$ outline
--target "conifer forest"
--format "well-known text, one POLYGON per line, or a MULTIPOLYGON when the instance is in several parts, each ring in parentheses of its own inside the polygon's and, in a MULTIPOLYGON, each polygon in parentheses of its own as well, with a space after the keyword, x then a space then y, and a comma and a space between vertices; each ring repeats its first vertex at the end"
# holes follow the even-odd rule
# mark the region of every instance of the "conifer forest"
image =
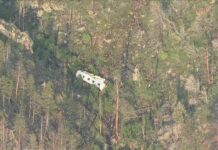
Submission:
POLYGON ((218 150, 218 0, 0 0, 0 150, 218 150))

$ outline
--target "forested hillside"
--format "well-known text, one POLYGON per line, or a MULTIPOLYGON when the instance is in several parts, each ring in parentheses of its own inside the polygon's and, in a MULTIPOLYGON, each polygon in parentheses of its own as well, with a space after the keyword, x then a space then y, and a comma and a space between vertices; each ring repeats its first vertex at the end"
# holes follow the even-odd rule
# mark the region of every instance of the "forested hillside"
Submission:
POLYGON ((0 150, 7 150, 107 150, 218 150, 218 0, 212 0, 0 0, 0 150), (94 85, 90 85, 75 76, 78 70, 86 71, 106 79, 108 84, 105 89, 101 91, 94 85))

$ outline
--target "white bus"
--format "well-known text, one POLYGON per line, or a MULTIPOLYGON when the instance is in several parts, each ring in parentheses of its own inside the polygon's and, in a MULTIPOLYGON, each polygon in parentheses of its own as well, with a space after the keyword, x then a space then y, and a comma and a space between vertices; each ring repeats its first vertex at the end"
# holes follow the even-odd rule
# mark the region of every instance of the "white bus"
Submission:
POLYGON ((105 79, 98 76, 92 74, 85 71, 78 70, 76 73, 76 77, 81 78, 82 78, 82 80, 90 84, 94 85, 102 91, 106 86, 106 81, 105 79))

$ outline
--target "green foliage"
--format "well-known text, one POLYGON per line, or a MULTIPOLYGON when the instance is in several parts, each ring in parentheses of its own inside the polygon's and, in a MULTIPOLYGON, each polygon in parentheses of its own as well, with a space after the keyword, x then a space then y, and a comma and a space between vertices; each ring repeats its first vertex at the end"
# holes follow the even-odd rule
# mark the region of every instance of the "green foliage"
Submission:
POLYGON ((88 44, 90 42, 91 38, 91 36, 87 33, 83 33, 82 36, 82 41, 86 44, 88 44))
POLYGON ((34 43, 35 41, 34 49, 35 47, 35 51, 34 55, 38 56, 38 59, 41 60, 47 61, 49 57, 50 57, 52 52, 53 52, 55 48, 54 41, 55 41, 54 39, 54 35, 49 35, 48 37, 44 37, 46 36, 42 34, 44 33, 38 33, 36 36, 34 43))
POLYGON ((197 33, 196 35, 192 35, 190 38, 190 40, 196 48, 205 47, 207 45, 207 41, 206 37, 202 35, 200 37, 197 33))
POLYGON ((35 135, 34 134, 30 134, 30 149, 38 149, 37 139, 35 135))
POLYGON ((23 115, 22 114, 18 114, 15 119, 14 124, 15 131, 17 136, 19 137, 17 138, 21 138, 24 137, 27 132, 26 129, 25 119, 23 115))
POLYGON ((94 150, 101 150, 101 148, 97 145, 93 145, 92 148, 94 150))
POLYGON ((16 2, 12 1, 1 0, 0 3, 0 18, 4 19, 8 21, 10 20, 10 17, 11 19, 16 12, 16 8, 15 3, 16 2), (10 5, 6 4, 9 3, 10 3, 10 5))
POLYGON ((173 113, 173 118, 175 122, 179 123, 183 123, 184 121, 185 110, 183 105, 179 102, 176 106, 173 113))
POLYGON ((13 85, 12 81, 8 78, 4 76, 3 76, 1 77, 0 78, 0 91, 2 96, 7 99, 11 98, 12 94, 13 85))
POLYGON ((66 60, 65 61, 70 59, 69 51, 70 50, 65 48, 61 48, 57 50, 56 55, 59 60, 64 60, 62 61, 66 60))
POLYGON ((148 150, 163 150, 163 146, 160 144, 158 143, 156 144, 157 143, 149 145, 148 150))
POLYGON ((35 88, 35 83, 34 78, 31 74, 27 79, 26 84, 27 93, 26 94, 31 98, 35 97, 34 96, 35 88))
POLYGON ((184 16, 183 21, 184 19, 184 25, 186 29, 191 27, 194 22, 196 18, 196 14, 195 13, 192 9, 188 8, 187 9, 182 12, 184 12, 184 16))
POLYGON ((112 113, 114 111, 114 107, 113 98, 111 97, 110 99, 108 98, 103 101, 103 109, 105 113, 112 113))
POLYGON ((208 115, 210 121, 216 120, 218 115, 218 91, 217 91, 218 89, 216 85, 214 85, 210 87, 209 91, 209 95, 211 100, 209 104, 209 108, 210 112, 208 115))
POLYGON ((51 110, 55 110, 56 108, 56 106, 54 98, 53 83, 50 81, 48 81, 45 86, 41 91, 40 96, 40 100, 42 100, 38 102, 40 103, 42 108, 45 109, 47 109, 49 106, 51 110))
POLYGON ((123 129, 122 131, 122 135, 125 139, 126 138, 130 140, 137 139, 139 138, 140 140, 140 135, 141 129, 140 124, 139 124, 136 122, 130 122, 132 123, 127 123, 123 129))
POLYGON ((74 124, 76 123, 77 120, 78 122, 79 116, 78 112, 81 112, 79 104, 74 102, 69 98, 65 97, 63 102, 61 104, 61 108, 66 111, 64 112, 65 114, 66 122, 65 122, 67 126, 71 128, 73 125, 74 124))
POLYGON ((95 143, 93 145, 93 149, 100 150, 101 148, 102 146, 103 148, 104 141, 104 137, 99 134, 97 134, 95 138, 95 143))
POLYGON ((162 52, 160 55, 160 59, 162 60, 166 60, 168 57, 168 53, 166 52, 162 52))
POLYGON ((51 21, 51 19, 52 13, 46 12, 44 13, 43 14, 43 19, 47 22, 51 21))
POLYGON ((4 62, 4 46, 5 48, 3 41, 0 40, 0 55, 1 53, 0 58, 0 66, 1 64, 0 68, 3 68, 4 64, 3 66, 4 62))

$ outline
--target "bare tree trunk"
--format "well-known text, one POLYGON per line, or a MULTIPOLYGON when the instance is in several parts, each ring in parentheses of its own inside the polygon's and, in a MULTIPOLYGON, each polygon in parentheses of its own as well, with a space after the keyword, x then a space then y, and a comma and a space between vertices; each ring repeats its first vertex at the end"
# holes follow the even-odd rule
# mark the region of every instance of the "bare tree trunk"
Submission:
POLYGON ((116 90, 115 103, 115 134, 117 140, 119 137, 119 83, 117 79, 115 84, 116 88, 115 86, 116 90))
POLYGON ((49 106, 47 109, 46 118, 45 131, 46 132, 48 128, 49 124, 49 106))
POLYGON ((9 56, 8 48, 6 48, 6 57, 5 61, 7 61, 9 56))
MULTIPOLYGON (((79 115, 79 133, 81 128, 82 115, 82 109, 80 109, 81 111, 79 115)), ((80 108, 81 108, 81 107, 80 106, 80 108)))
POLYGON ((141 116, 143 117, 142 120, 142 131, 143 141, 145 141, 145 115, 141 116))
MULTIPOLYGON (((142 120, 142 134, 143 140, 144 142, 146 138, 145 135, 145 116, 143 113, 142 120)), ((139 79, 138 83, 139 91, 141 88, 141 79, 139 75, 139 79)), ((140 91, 140 101, 142 101, 142 95, 140 91)))
MULTIPOLYGON (((5 142, 5 137, 4 139, 5 132, 4 119, 4 115, 3 117, 3 129, 2 133, 3 131, 2 138, 2 146, 3 150, 4 150, 5 142)), ((5 111, 5 106, 4 108, 5 104, 5 96, 3 94, 2 98, 3 102, 3 114, 5 111)))
POLYGON ((30 98, 29 104, 28 117, 30 120, 31 118, 31 110, 32 106, 31 108, 32 102, 32 100, 30 98))
POLYGON ((62 123, 63 119, 63 116, 62 111, 59 111, 57 115, 58 125, 58 133, 57 138, 58 136, 58 142, 60 137, 60 148, 59 147, 59 141, 58 144, 58 148, 60 149, 62 149, 62 143, 63 139, 62 134, 62 125, 63 121, 62 123))
POLYGON ((5 122, 4 117, 3 118, 3 128, 2 133, 3 131, 2 136, 2 149, 4 150, 5 148, 5 124, 4 126, 5 122))
POLYGON ((206 50, 205 60, 206 68, 206 76, 208 85, 212 84, 211 83, 210 77, 210 73, 209 70, 210 72, 209 67, 209 53, 207 48, 206 50))
POLYGON ((83 113, 83 120, 85 120, 85 115, 86 111, 84 106, 83 113))
POLYGON ((18 91, 20 79, 20 65, 19 65, 17 78, 16 87, 15 97, 17 100, 18 91))
POLYGON ((21 15, 22 9, 21 8, 21 4, 19 4, 19 14, 18 19, 19 17, 18 24, 20 28, 21 22, 21 15))
MULTIPOLYGON (((5 51, 3 51, 2 55, 3 57, 3 62, 5 63, 6 62, 7 52, 7 50, 5 55, 5 51)), ((4 44, 4 50, 5 48, 6 46, 4 44)))
POLYGON ((7 62, 9 55, 9 51, 7 47, 6 49, 6 60, 7 62))
POLYGON ((39 150, 42 150, 43 148, 43 116, 41 116, 41 123, 40 136, 40 141, 39 150))
MULTIPOLYGON (((52 149, 54 150, 55 148, 55 135, 53 133, 52 145, 52 149)), ((57 146, 57 148, 58 148, 58 147, 57 146)))
POLYGON ((2 106, 3 104, 3 112, 5 110, 5 106, 4 108, 5 104, 5 98, 4 93, 2 97, 3 102, 2 106))
POLYGON ((35 115, 35 108, 33 106, 32 115, 32 125, 34 123, 35 115))
POLYGON ((94 0, 92 0, 92 10, 94 13, 94 0))
POLYGON ((24 32, 25 26, 25 7, 23 7, 22 12, 22 26, 24 32))
MULTIPOLYGON (((4 127, 4 133, 7 133, 5 134, 4 135, 4 142, 7 143, 7 139, 9 134, 7 132, 7 128, 5 129, 4 127)), ((3 148, 7 147, 6 146, 6 144, 2 146, 4 147, 3 148)))
POLYGON ((17 138, 14 134, 13 131, 12 131, 15 144, 14 147, 16 147, 12 149, 19 150, 21 149, 21 132, 19 127, 18 132, 18 140, 17 138))
POLYGON ((63 141, 62 135, 61 133, 60 144, 60 149, 62 149, 63 141))
POLYGON ((100 126, 99 124, 100 128, 99 126, 100 129, 99 130, 101 136, 102 130, 102 105, 101 96, 101 92, 99 92, 99 118, 100 126))

